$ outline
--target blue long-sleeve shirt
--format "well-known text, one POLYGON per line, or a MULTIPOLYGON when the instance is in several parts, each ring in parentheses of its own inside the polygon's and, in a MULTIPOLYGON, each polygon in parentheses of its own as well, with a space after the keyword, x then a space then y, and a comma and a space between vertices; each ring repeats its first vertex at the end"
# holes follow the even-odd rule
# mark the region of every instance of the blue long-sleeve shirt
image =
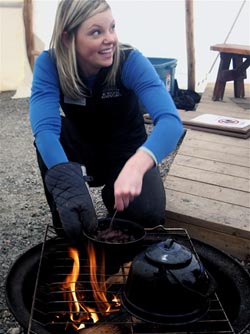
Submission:
MULTIPOLYGON (((173 101, 165 86, 148 59, 141 54, 138 50, 133 50, 129 55, 124 64, 122 70, 121 79, 124 86, 135 93, 149 114, 154 124, 154 129, 142 146, 153 158, 156 163, 160 163, 166 156, 174 150, 183 132, 183 126, 173 101)), ((32 92, 30 100, 30 120, 32 129, 35 139, 36 145, 46 165, 49 168, 56 164, 69 161, 60 142, 61 123, 60 108, 60 85, 56 65, 51 59, 48 51, 44 51, 36 60, 33 77, 32 88, 32 92)))

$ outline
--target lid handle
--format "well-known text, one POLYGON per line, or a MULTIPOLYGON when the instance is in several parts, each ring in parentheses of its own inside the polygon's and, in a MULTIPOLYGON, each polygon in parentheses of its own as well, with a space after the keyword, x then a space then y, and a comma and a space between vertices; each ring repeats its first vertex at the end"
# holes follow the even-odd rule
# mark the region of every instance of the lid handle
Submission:
POLYGON ((166 240, 164 244, 164 248, 169 249, 171 248, 174 242, 175 241, 171 238, 170 238, 166 239, 166 240))

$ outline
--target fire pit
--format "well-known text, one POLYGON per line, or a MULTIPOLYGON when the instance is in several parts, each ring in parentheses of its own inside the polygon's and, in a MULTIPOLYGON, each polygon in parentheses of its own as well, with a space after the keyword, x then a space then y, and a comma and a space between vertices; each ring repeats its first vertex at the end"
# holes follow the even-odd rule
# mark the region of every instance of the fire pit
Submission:
POLYGON ((126 312, 119 302, 119 297, 126 283, 129 267, 129 263, 117 265, 117 260, 114 265, 109 253, 104 257, 100 254, 89 257, 85 249, 72 250, 64 239, 57 237, 53 227, 47 226, 44 243, 32 248, 24 254, 14 263, 9 272, 6 282, 6 298, 10 309, 21 326, 31 334, 60 334, 64 333, 97 334, 164 333, 220 333, 243 334, 244 330, 250 323, 250 276, 238 262, 226 254, 197 240, 191 241, 186 231, 182 229, 166 229, 160 226, 156 228, 146 230, 146 235, 143 241, 142 250, 155 243, 165 240, 168 236, 189 247, 189 242, 194 246, 204 266, 214 277, 218 286, 216 293, 211 296, 209 309, 202 319, 194 323, 183 326, 159 325, 146 323, 126 312), (98 294, 97 298, 93 298, 94 294, 98 294), (90 279, 90 273, 95 269, 90 279), (78 271, 72 268, 78 267, 78 271))

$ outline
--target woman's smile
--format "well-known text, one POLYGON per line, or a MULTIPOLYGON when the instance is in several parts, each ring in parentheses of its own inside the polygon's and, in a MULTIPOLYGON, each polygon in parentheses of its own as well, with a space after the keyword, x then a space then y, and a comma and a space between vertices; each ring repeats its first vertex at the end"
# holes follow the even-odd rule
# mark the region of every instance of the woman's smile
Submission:
POLYGON ((111 58, 113 59, 114 48, 107 48, 109 49, 104 49, 100 51, 99 50, 99 54, 104 58, 107 59, 111 58))

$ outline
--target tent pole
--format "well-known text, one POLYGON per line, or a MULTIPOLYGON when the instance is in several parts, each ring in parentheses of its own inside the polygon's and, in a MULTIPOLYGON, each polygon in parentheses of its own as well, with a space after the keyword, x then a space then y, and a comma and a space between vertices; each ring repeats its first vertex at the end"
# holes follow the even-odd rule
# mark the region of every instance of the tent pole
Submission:
POLYGON ((193 19, 193 0, 186 0, 185 2, 186 14, 186 43, 187 57, 188 77, 188 89, 195 91, 195 55, 194 40, 193 19))
POLYGON ((24 0, 23 7, 23 15, 25 31, 26 47, 28 59, 32 70, 33 70, 34 62, 34 56, 33 52, 34 48, 34 43, 33 24, 33 7, 32 0, 24 0))

